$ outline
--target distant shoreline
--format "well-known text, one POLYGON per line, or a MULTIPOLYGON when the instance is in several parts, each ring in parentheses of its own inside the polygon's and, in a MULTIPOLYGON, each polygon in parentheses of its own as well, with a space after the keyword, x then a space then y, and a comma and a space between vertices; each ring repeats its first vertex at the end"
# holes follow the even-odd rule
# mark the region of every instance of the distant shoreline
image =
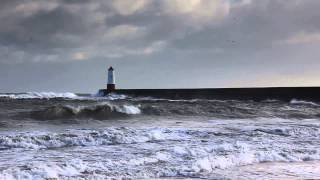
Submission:
MULTIPOLYGON (((127 95, 135 97, 153 97, 157 98, 180 99, 223 99, 246 100, 255 100, 259 101, 263 100, 274 99, 280 100, 289 101, 293 99, 310 100, 315 101, 320 101, 320 87, 256 87, 254 88, 215 88, 181 89, 116 89, 113 93, 127 95)), ((98 94, 105 96, 109 94, 106 89, 100 89, 98 94)))

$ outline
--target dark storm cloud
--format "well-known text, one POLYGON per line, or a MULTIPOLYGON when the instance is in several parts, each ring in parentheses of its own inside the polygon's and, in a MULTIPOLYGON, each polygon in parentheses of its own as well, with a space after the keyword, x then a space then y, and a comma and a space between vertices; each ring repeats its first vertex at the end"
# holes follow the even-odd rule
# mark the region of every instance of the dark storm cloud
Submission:
MULTIPOLYGON (((273 72, 286 73, 292 73, 306 61, 316 67, 316 50, 320 42, 320 24, 318 20, 320 16, 320 1, 316 0, 186 0, 114 0, 107 1, 101 0, 94 1, 80 0, 52 0, 48 1, 26 0, 22 1, 10 0, 2 0, 0 8, 0 71, 6 72, 15 65, 29 67, 33 62, 38 67, 53 64, 65 63, 78 68, 71 71, 78 76, 90 63, 93 68, 101 65, 101 59, 123 67, 135 67, 143 72, 147 69, 164 69, 178 73, 176 81, 184 82, 183 77, 187 75, 183 69, 196 68, 200 69, 198 73, 199 77, 204 73, 208 76, 214 68, 229 67, 230 73, 215 69, 219 73, 212 76, 223 78, 215 81, 221 85, 232 84, 232 73, 238 74, 237 69, 245 68, 249 71, 256 71, 263 75, 273 72), (85 62, 89 63, 84 67, 78 65, 85 62), (266 66, 272 69, 263 73, 266 66), (277 64, 289 64, 286 68, 277 64), (147 68, 138 68, 138 64, 147 68), (264 60, 264 67, 259 67, 264 60)), ((161 80, 165 81, 160 73, 153 73, 161 80)), ((205 77, 200 77, 205 79, 197 82, 211 82, 205 77)), ((39 76, 44 72, 37 71, 39 76)), ((38 74, 32 72, 34 78, 38 74)), ((124 75, 131 74, 128 70, 124 75)), ((128 80, 128 84, 134 84, 128 80)), ((142 75, 137 76, 143 79, 142 75)), ((15 79, 14 74, 11 78, 15 79)))
POLYGON ((83 23, 80 17, 75 16, 62 8, 59 7, 49 12, 45 11, 40 11, 36 13, 30 17, 21 19, 19 22, 19 28, 14 31, 7 32, 6 38, 2 40, 6 42, 10 45, 14 45, 22 47, 21 48, 25 47, 36 48, 40 51, 43 49, 54 47, 65 47, 69 45, 70 41, 66 41, 55 36, 59 34, 68 35, 76 34, 81 35, 86 32, 86 27, 83 23))
POLYGON ((320 28, 317 22, 320 16, 316 8, 320 6, 320 1, 310 0, 295 0, 290 2, 282 0, 250 1, 232 1, 222 0, 197 2, 192 0, 182 1, 165 1, 141 0, 134 2, 117 0, 111 1, 94 1, 54 0, 47 3, 28 0, 30 1, 2 1, 2 12, 0 17, 2 24, 0 28, 0 45, 12 49, 12 54, 21 51, 32 59, 40 54, 45 55, 69 58, 71 54, 77 51, 85 51, 96 56, 102 56, 102 47, 107 54, 117 52, 122 58, 121 49, 130 54, 147 54, 146 49, 159 42, 165 42, 166 46, 183 50, 220 49, 226 51, 230 49, 237 50, 249 50, 253 48, 268 48, 276 41, 280 41, 290 37, 293 33, 316 31, 320 28))

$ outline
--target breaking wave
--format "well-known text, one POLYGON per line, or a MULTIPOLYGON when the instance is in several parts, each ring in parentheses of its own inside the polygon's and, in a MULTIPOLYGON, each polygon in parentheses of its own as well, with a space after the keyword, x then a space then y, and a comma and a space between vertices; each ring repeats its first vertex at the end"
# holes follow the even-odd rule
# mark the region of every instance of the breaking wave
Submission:
POLYGON ((119 95, 113 95, 109 97, 85 97, 85 100, 79 98, 71 101, 67 100, 39 101, 35 100, 19 102, 19 101, 8 104, 10 106, 23 104, 23 111, 12 112, 11 107, 6 107, 11 114, 2 117, 0 112, 0 119, 10 117, 19 119, 28 118, 40 120, 69 119, 85 119, 83 118, 102 120, 129 116, 139 114, 146 116, 175 116, 179 117, 184 116, 204 116, 213 118, 226 119, 271 118, 278 117, 278 118, 299 119, 312 119, 319 118, 320 116, 318 109, 320 106, 312 102, 292 100, 292 103, 278 101, 266 102, 230 101, 210 100, 190 100, 186 101, 178 100, 173 101, 169 100, 158 100, 134 99, 119 95))
POLYGON ((308 105, 316 106, 320 106, 320 105, 314 102, 308 101, 306 101, 294 99, 290 101, 291 104, 295 104, 308 105))
POLYGON ((109 128, 108 130, 94 131, 79 130, 75 130, 64 133, 56 133, 48 134, 44 133, 32 134, 29 133, 17 135, 12 135, 0 136, 0 149, 22 148, 29 149, 40 149, 57 148, 75 146, 96 146, 101 145, 124 144, 128 144, 132 143, 145 142, 153 140, 161 139, 163 137, 152 132, 135 131, 127 128, 122 128, 118 129, 114 128, 109 128))
POLYGON ((79 98, 79 96, 73 93, 69 92, 64 93, 46 92, 26 92, 28 93, 14 94, 0 94, 0 98, 18 99, 44 99, 61 98, 65 98, 74 99, 79 98))
MULTIPOLYGON (((303 144, 293 146, 292 142, 276 137, 272 137, 274 133, 257 136, 257 134, 252 134, 253 138, 262 137, 278 143, 265 143, 258 138, 256 143, 247 140, 252 136, 245 136, 237 140, 227 134, 224 134, 224 141, 221 141, 221 134, 217 135, 214 131, 178 128, 158 128, 142 129, 120 128, 109 128, 102 130, 70 130, 64 133, 30 133, 0 136, 0 146, 2 150, 20 148, 31 150, 77 146, 96 146, 89 148, 98 154, 102 155, 109 145, 130 144, 129 149, 132 150, 137 147, 141 147, 145 150, 152 147, 153 151, 148 151, 141 156, 137 155, 131 156, 120 151, 114 150, 116 146, 110 146, 111 152, 116 153, 112 155, 104 157, 103 161, 85 161, 80 157, 64 162, 32 163, 28 164, 24 167, 12 167, 1 172, 3 177, 15 177, 22 174, 33 179, 34 177, 49 178, 77 177, 95 175, 102 179, 108 177, 136 179, 140 179, 143 177, 153 178, 162 177, 192 177, 207 173, 210 173, 217 169, 228 169, 228 168, 264 162, 300 162, 320 159, 320 155, 317 146, 311 146, 306 150, 303 144), (95 147, 105 145, 100 149, 94 149, 95 147), (114 155, 117 159, 112 159, 114 155)), ((300 132, 291 134, 290 132, 301 131, 298 129, 289 129, 285 132, 292 136, 300 136, 300 132)), ((252 129, 247 132, 256 132, 252 129)), ((276 134, 280 131, 275 129, 276 134)), ((302 132, 308 129, 301 129, 302 132)))
POLYGON ((7 94, 0 94, 0 99, 11 99, 15 100, 24 99, 45 99, 43 100, 55 99, 84 100, 99 101, 108 100, 112 101, 113 100, 123 100, 128 98, 128 96, 120 94, 110 94, 106 96, 102 96, 97 93, 95 94, 88 94, 78 95, 74 93, 68 92, 63 93, 49 92, 27 92, 27 93, 7 94))
POLYGON ((255 166, 260 165, 264 162, 280 162, 287 164, 294 162, 306 163, 320 160, 319 140, 320 134, 319 112, 320 106, 314 102, 295 100, 289 101, 271 100, 261 101, 237 100, 209 100, 203 99, 179 100, 129 97, 121 95, 111 94, 105 97, 68 93, 24 93, 22 94, 0 94, 0 154, 0 179, 106 179, 110 178, 119 179, 149 179, 161 177, 196 178, 203 177, 209 179, 218 172, 229 171, 249 165, 255 166))
MULTIPOLYGON (((87 118, 103 120, 104 119, 108 119, 120 117, 126 117, 130 115, 136 115, 141 113, 141 111, 138 107, 131 105, 114 105, 107 103, 99 103, 101 104, 84 106, 60 105, 52 106, 44 109, 38 110, 33 111, 28 113, 30 118, 42 120, 65 119, 69 119, 73 118, 80 119, 87 118)), ((22 113, 21 115, 23 116, 26 114, 22 113)))
POLYGON ((99 92, 95 94, 93 94, 89 97, 85 97, 84 99, 93 100, 120 100, 127 99, 128 97, 127 95, 119 94, 109 93, 111 94, 105 95, 107 96, 100 94, 99 92))

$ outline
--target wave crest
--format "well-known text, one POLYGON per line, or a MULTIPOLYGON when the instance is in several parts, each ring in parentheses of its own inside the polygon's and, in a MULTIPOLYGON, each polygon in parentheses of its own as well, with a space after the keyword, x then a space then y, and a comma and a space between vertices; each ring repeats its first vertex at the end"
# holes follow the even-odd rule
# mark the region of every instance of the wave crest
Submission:
MULTIPOLYGON (((64 160, 53 165, 41 162, 40 166, 29 163, 25 167, 20 166, 13 170, 7 169, 5 171, 8 175, 8 180, 12 173, 26 173, 30 175, 30 179, 34 179, 34 177, 63 179, 67 176, 80 176, 87 177, 88 174, 98 174, 118 177, 127 174, 129 179, 141 179, 141 177, 157 178, 160 177, 193 177, 223 170, 232 170, 233 167, 269 162, 301 162, 320 159, 317 143, 317 136, 313 136, 313 131, 317 132, 319 130, 311 128, 309 133, 305 137, 300 134, 309 131, 306 129, 290 129, 284 130, 296 138, 286 138, 282 136, 274 136, 274 133, 279 134, 277 129, 269 129, 271 133, 261 134, 251 134, 256 129, 248 129, 239 135, 235 134, 230 136, 229 131, 222 135, 215 134, 217 130, 174 128, 152 128, 140 129, 119 127, 96 130, 68 130, 63 133, 34 132, 18 133, 14 133, 0 136, 0 149, 10 149, 19 148, 31 150, 54 148, 61 148, 75 146, 104 146, 102 147, 83 148, 86 156, 89 149, 93 158, 97 158, 99 162, 83 159, 83 156, 73 156, 81 159, 74 164, 64 160), (292 144, 296 143, 297 137, 302 137, 301 140, 309 139, 313 137, 313 145, 306 147, 304 143, 298 143, 293 146, 292 144), (121 148, 128 151, 118 151, 118 147, 107 145, 118 145, 125 144, 121 148), (112 152, 111 157, 104 154, 112 152), (234 135, 237 135, 238 139, 234 139, 234 135), (55 172, 54 174, 46 173, 48 172, 55 172), (66 173, 71 171, 76 173, 66 173), (102 157, 104 161, 100 161, 102 157)), ((20 149, 15 152, 20 153, 20 149)), ((73 150, 70 152, 79 152, 73 150)))
POLYGON ((314 102, 308 101, 299 100, 295 99, 292 99, 290 102, 290 104, 295 104, 300 105, 298 104, 305 105, 320 106, 320 105, 314 102))
POLYGON ((87 106, 80 106, 62 105, 52 106, 45 109, 29 112, 29 116, 34 119, 44 120, 63 119, 69 119, 74 118, 79 119, 86 118, 99 119, 99 120, 115 118, 120 117, 125 117, 131 115, 136 115, 141 113, 141 111, 138 107, 131 105, 114 105, 107 103, 102 103, 102 104, 87 106))
POLYGON ((44 99, 61 98, 65 98, 74 99, 80 97, 75 94, 70 92, 63 93, 47 92, 26 92, 28 93, 14 94, 0 94, 0 98, 18 99, 44 99))
POLYGON ((71 130, 64 133, 23 133, 15 135, 8 135, 0 136, 0 149, 22 148, 27 149, 37 149, 58 148, 76 146, 96 146, 103 145, 126 144, 139 143, 144 142, 157 141, 167 139, 178 138, 169 136, 165 133, 160 130, 147 131, 139 130, 135 130, 128 128, 109 128, 105 130, 71 130))

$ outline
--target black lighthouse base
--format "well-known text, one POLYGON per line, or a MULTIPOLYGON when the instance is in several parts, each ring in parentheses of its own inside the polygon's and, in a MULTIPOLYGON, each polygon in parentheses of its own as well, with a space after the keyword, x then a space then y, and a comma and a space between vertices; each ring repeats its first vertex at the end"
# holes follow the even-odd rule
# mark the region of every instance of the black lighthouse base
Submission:
POLYGON ((109 93, 116 91, 115 90, 115 84, 107 84, 107 87, 106 92, 109 93))

